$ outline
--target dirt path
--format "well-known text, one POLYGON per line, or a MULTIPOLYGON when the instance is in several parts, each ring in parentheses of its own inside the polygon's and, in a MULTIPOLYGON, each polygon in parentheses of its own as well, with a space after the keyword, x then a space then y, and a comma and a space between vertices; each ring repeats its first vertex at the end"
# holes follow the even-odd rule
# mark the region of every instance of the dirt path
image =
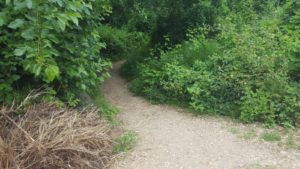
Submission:
POLYGON ((119 117, 122 122, 122 126, 126 129, 137 132, 139 139, 137 144, 132 151, 120 158, 112 168, 115 169, 222 169, 259 168, 300 169, 300 152, 296 150, 284 150, 276 146, 264 143, 246 141, 234 135, 227 130, 231 123, 221 119, 210 117, 196 117, 188 113, 184 113, 183 110, 163 105, 152 105, 142 98, 133 96, 127 89, 127 84, 117 73, 121 63, 116 63, 112 72, 112 78, 106 81, 102 90, 106 98, 113 104, 120 108, 121 112, 119 117))

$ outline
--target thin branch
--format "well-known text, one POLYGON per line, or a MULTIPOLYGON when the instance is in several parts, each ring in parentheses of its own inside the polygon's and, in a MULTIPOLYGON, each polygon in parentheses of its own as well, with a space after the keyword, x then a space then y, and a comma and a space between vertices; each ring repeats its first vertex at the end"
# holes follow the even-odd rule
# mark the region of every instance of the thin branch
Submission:
POLYGON ((28 139, 29 139, 33 142, 35 142, 35 141, 28 132, 27 132, 21 127, 11 118, 3 112, 0 112, 0 114, 6 118, 14 125, 21 131, 25 134, 26 137, 27 135, 28 139))

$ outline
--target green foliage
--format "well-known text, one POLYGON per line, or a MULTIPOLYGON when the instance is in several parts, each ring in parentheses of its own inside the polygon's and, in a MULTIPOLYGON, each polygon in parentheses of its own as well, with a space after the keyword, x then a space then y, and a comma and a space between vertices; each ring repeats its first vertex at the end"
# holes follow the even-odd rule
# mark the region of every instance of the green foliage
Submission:
MULTIPOLYGON (((151 45, 155 47, 156 46, 164 45, 168 40, 170 44, 180 43, 187 38, 186 34, 189 29, 196 28, 204 24, 212 26, 214 25, 218 15, 225 12, 224 0, 184 0, 152 0, 148 1, 140 0, 111 0, 112 4, 113 13, 107 18, 110 24, 119 28, 125 28, 130 31, 145 32, 150 35, 151 45), (165 37, 169 37, 167 41, 165 37)), ((214 32, 210 32, 210 36, 214 34, 214 32)))
POLYGON ((247 88, 245 97, 241 99, 243 99, 243 101, 241 109, 241 117, 240 117, 242 121, 247 122, 261 121, 266 123, 269 125, 274 125, 275 121, 274 122, 275 114, 275 107, 274 103, 270 101, 271 97, 271 94, 269 94, 263 91, 259 90, 258 90, 254 93, 248 89, 247 88))
POLYGON ((133 148, 133 147, 136 143, 137 139, 137 137, 136 133, 135 133, 131 131, 130 131, 126 133, 116 139, 116 142, 113 150, 115 153, 126 152, 133 148))
POLYGON ((244 133, 243 132, 242 138, 246 140, 250 140, 255 138, 256 136, 256 130, 254 129, 249 129, 249 130, 244 133))
POLYGON ((125 29, 118 29, 118 28, 106 25, 100 28, 100 35, 102 39, 106 44, 106 48, 101 49, 102 56, 103 54, 105 58, 108 58, 114 61, 123 59, 127 59, 127 61, 124 65, 121 72, 124 77, 131 79, 137 72, 137 63, 140 62, 148 55, 149 37, 148 35, 142 32, 131 32, 125 29))
POLYGON ((139 70, 138 74, 138 78, 133 80, 131 84, 130 83, 130 88, 134 93, 139 94, 145 95, 149 100, 155 101, 164 102, 165 99, 167 99, 162 93, 159 88, 160 75, 160 71, 153 69, 153 67, 160 68, 157 66, 159 66, 158 62, 154 60, 149 60, 151 61, 147 64, 149 65, 144 64, 138 65, 138 70, 139 70))
POLYGON ((119 113, 119 109, 116 107, 115 107, 109 103, 108 103, 104 97, 101 93, 100 89, 96 90, 92 96, 92 100, 93 104, 99 108, 100 115, 107 120, 113 125, 115 125, 117 122, 115 118, 118 113, 119 113))
POLYGON ((149 36, 146 34, 139 32, 132 32, 134 33, 130 33, 128 38, 125 42, 126 45, 128 49, 126 53, 123 54, 126 56, 122 57, 126 59, 126 61, 122 68, 121 73, 125 78, 132 80, 139 70, 138 69, 138 63, 145 61, 143 60, 149 57, 149 53, 148 55, 149 49, 149 36))
POLYGON ((14 97, 17 90, 22 90, 23 86, 28 86, 35 87, 45 85, 53 88, 65 100, 76 104, 76 94, 80 91, 91 92, 97 84, 103 80, 103 75, 111 64, 99 57, 99 51, 105 45, 100 42, 99 29, 104 16, 110 12, 109 2, 106 0, 97 1, 81 0, 66 1, 56 0, 49 0, 43 1, 39 0, 13 1, 0 1, 0 88, 0 102, 11 102, 14 97))
POLYGON ((126 53, 128 52, 127 46, 126 43, 128 37, 128 33, 122 30, 117 29, 110 26, 104 26, 100 28, 100 35, 102 39, 105 43, 105 48, 101 49, 102 54, 106 57, 108 58, 112 58, 112 60, 116 60, 126 53))
POLYGON ((144 50, 147 46, 149 41, 147 35, 144 34, 140 32, 129 32, 123 29, 118 29, 111 26, 102 26, 100 29, 100 35, 102 39, 105 43, 106 47, 101 50, 102 55, 113 60, 122 59, 130 57, 133 55, 141 54, 141 50, 144 50))
POLYGON ((295 132, 294 131, 290 131, 289 130, 288 135, 284 144, 288 147, 286 148, 297 148, 297 146, 299 146, 296 141, 295 134, 295 132))
POLYGON ((275 132, 264 132, 263 134, 262 132, 261 139, 262 139, 266 141, 273 142, 282 140, 281 139, 281 137, 279 133, 275 132))
POLYGON ((300 33, 300 9, 300 5, 299 1, 290 1, 285 5, 285 9, 286 13, 284 19, 284 20, 281 25, 282 25, 283 29, 286 33, 285 39, 286 39, 285 43, 287 55, 291 61, 290 66, 289 64, 290 72, 290 76, 295 80, 299 81, 300 79, 300 39, 299 41, 300 33))
POLYGON ((151 57, 147 57, 136 64, 138 70, 132 77, 131 89, 136 93, 143 95, 154 101, 165 102, 170 99, 174 99, 180 102, 188 102, 192 108, 201 113, 212 113, 230 116, 240 119, 244 122, 252 122, 259 121, 269 126, 277 124, 287 127, 299 126, 300 98, 299 93, 298 72, 299 42, 298 10, 299 4, 295 1, 276 3, 272 1, 262 2, 257 0, 241 1, 230 0, 226 2, 218 1, 217 5, 211 1, 198 3, 213 9, 218 8, 213 20, 206 15, 201 15, 214 23, 200 22, 206 25, 187 31, 188 40, 172 47, 153 49, 159 51, 158 55, 154 52, 151 57))

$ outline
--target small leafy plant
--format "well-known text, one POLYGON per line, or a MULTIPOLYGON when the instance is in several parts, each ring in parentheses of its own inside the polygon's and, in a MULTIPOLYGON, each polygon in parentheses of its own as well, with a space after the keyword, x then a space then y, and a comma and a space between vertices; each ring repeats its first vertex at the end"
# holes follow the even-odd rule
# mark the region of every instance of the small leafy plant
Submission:
POLYGON ((136 133, 135 133, 131 131, 128 132, 122 135, 118 138, 116 139, 116 143, 113 149, 113 150, 115 153, 126 152, 130 150, 135 145, 137 140, 137 136, 136 133))

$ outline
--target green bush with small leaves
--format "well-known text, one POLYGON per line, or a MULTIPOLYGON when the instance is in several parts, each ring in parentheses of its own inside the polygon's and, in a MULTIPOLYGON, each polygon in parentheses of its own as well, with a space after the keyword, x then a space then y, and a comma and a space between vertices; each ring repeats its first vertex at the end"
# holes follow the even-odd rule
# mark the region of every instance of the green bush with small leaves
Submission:
POLYGON ((287 127, 298 126, 300 121, 299 110, 300 97, 299 92, 300 88, 298 75, 299 39, 299 23, 298 1, 291 1, 280 4, 270 2, 261 4, 256 1, 235 2, 229 1, 223 5, 228 6, 224 14, 216 19, 214 28, 210 25, 199 26, 199 29, 191 29, 187 34, 189 40, 163 50, 158 49, 159 54, 143 60, 139 63, 138 70, 131 84, 131 89, 138 94, 143 95, 155 101, 164 102, 175 99, 179 102, 187 102, 196 112, 219 114, 234 117, 248 123, 258 121, 270 126, 277 124, 287 127))

